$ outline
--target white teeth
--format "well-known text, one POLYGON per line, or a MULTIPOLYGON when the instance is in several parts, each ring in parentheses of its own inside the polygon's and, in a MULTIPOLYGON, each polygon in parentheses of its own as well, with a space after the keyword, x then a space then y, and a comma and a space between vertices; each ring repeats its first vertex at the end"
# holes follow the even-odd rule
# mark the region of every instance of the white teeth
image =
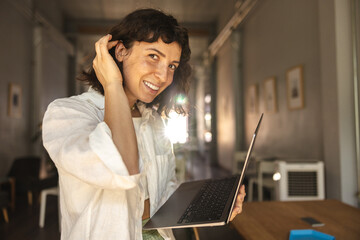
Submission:
POLYGON ((145 85, 149 87, 150 88, 155 91, 159 90, 159 87, 156 86, 146 81, 144 81, 145 85))

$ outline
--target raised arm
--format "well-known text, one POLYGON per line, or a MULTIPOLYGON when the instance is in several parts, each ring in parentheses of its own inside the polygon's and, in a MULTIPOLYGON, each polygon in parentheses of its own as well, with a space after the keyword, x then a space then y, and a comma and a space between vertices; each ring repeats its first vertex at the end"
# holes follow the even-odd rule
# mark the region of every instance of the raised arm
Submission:
POLYGON ((129 103, 123 87, 123 78, 119 69, 113 58, 109 53, 109 50, 117 45, 119 41, 111 41, 111 35, 106 35, 99 40, 95 45, 96 51, 96 56, 93 62, 93 66, 97 77, 104 89, 105 101, 105 115, 104 120, 111 130, 113 140, 120 154, 121 155, 130 175, 133 175, 139 173, 139 161, 137 141, 131 115, 129 103))

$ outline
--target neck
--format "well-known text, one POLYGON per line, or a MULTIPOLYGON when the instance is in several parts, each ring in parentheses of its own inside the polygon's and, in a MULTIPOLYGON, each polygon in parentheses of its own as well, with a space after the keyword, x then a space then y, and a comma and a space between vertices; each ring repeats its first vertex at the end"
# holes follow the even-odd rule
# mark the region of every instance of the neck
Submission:
POLYGON ((136 103, 135 99, 134 101, 130 101, 129 99, 129 105, 130 109, 134 107, 136 103))

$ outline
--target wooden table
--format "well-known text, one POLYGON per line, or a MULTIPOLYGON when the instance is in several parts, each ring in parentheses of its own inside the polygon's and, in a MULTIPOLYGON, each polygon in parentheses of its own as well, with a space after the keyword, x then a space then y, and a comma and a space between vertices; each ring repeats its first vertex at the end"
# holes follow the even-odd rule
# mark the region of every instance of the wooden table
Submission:
POLYGON ((244 239, 249 240, 253 239, 256 240, 262 239, 271 240, 285 240, 289 239, 290 230, 297 229, 312 229, 335 236, 336 240, 360 240, 360 209, 348 205, 336 200, 322 200, 320 201, 308 201, 286 202, 254 202, 244 203, 243 212, 233 220, 232 225, 244 239), (326 224, 320 227, 312 227, 300 219, 303 217, 312 217, 326 224))

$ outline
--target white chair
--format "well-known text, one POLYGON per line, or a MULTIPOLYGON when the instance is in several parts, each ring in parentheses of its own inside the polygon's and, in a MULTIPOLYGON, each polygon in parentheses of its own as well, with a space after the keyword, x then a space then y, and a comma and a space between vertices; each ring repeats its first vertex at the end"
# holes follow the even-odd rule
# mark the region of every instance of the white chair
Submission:
MULTIPOLYGON (((46 204, 47 196, 50 195, 54 195, 59 196, 59 189, 58 187, 55 187, 51 188, 45 189, 41 191, 41 197, 40 212, 39 225, 42 229, 44 226, 45 220, 46 204)), ((61 220, 61 216, 59 207, 60 207, 58 203, 59 226, 59 230, 60 232, 61 220)), ((59 199, 58 202, 59 204, 59 199)))
POLYGON ((253 185, 256 183, 258 187, 258 201, 263 201, 263 189, 264 187, 270 189, 273 197, 275 194, 276 183, 273 179, 273 177, 272 177, 275 172, 276 167, 276 163, 273 161, 272 161, 261 160, 257 161, 257 176, 255 177, 250 177, 249 180, 248 200, 249 202, 253 201, 253 196, 254 192, 253 189, 253 185))
MULTIPOLYGON (((232 171, 233 174, 241 174, 241 172, 243 168, 247 154, 247 151, 236 151, 234 154, 233 166, 232 171)), ((250 161, 248 165, 246 173, 246 177, 256 174, 256 162, 255 164, 256 158, 256 154, 253 152, 250 157, 250 161)))
POLYGON ((233 164, 232 173, 235 174, 239 174, 241 170, 245 160, 246 156, 246 152, 242 151, 238 151, 234 153, 234 157, 233 164))

